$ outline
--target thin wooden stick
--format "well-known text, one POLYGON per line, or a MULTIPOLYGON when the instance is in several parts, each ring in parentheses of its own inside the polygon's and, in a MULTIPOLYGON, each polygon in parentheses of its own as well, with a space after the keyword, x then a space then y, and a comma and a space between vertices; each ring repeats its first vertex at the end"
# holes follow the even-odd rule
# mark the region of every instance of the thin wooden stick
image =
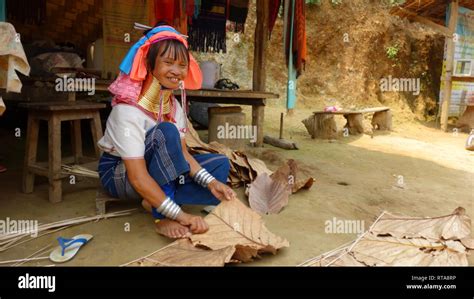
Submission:
POLYGON ((337 252, 337 251, 346 250, 344 253, 342 253, 337 257, 325 266, 328 266, 336 261, 346 254, 349 253, 359 240, 372 230, 374 226, 380 219, 384 214, 390 214, 386 211, 382 211, 382 212, 372 224, 370 228, 355 240, 344 244, 330 251, 317 256, 307 260, 297 266, 311 266, 311 264, 309 264, 319 260, 320 264, 322 262, 321 261, 329 257, 337 252))
POLYGON ((29 258, 13 260, 5 261, 0 261, 0 264, 6 264, 19 262, 23 261, 40 260, 48 259, 50 257, 46 256, 44 257, 39 257, 29 258))
POLYGON ((31 237, 29 233, 18 233, 8 236, 4 235, 0 235, 0 240, 4 240, 0 245, 4 246, 0 247, 0 252, 4 251, 10 248, 25 242, 50 233, 72 226, 96 220, 100 220, 105 219, 123 216, 130 215, 132 211, 138 210, 136 209, 130 209, 126 210, 93 216, 83 216, 59 221, 47 224, 41 225, 38 228, 38 233, 40 232, 47 231, 53 229, 54 231, 47 232, 39 235, 35 238, 31 237), (17 243, 19 241, 24 238, 30 236, 31 238, 27 240, 17 243))
POLYGON ((77 165, 70 166, 68 165, 61 165, 62 169, 71 174, 75 174, 81 176, 85 176, 95 178, 99 178, 99 175, 97 171, 94 171, 84 167, 77 165))
MULTIPOLYGON (((49 234, 51 234, 55 232, 69 228, 71 226, 66 226, 55 229, 51 231, 46 232, 37 236, 36 238, 32 238, 25 240, 22 241, 7 247, 7 246, 2 247, 0 248, 0 252, 2 252, 6 250, 24 243, 34 240, 39 237, 49 234)), ((23 238, 22 236, 21 238, 23 238)))
POLYGON ((386 211, 384 211, 374 222, 367 231, 360 235, 354 242, 347 250, 347 251, 343 253, 332 261, 325 266, 329 266, 351 251, 356 244, 367 234, 370 232, 375 225, 380 219, 384 214, 385 216, 386 211))
MULTIPOLYGON (((34 253, 30 255, 25 258, 26 259, 33 257, 36 255, 40 255, 38 254, 42 253, 48 249, 49 249, 53 246, 50 244, 48 244, 48 245, 44 247, 39 250, 35 251, 34 253)), ((20 262, 13 265, 11 266, 18 266, 26 262, 27 261, 22 261, 24 262, 20 262)))
POLYGON ((169 247, 173 246, 176 241, 174 241, 167 245, 145 256, 138 258, 134 260, 121 265, 119 266, 122 267, 123 267, 133 263, 138 262, 144 259, 149 258, 149 256, 150 256, 156 253, 169 247))
POLYGON ((303 267, 308 266, 308 263, 311 263, 316 260, 325 258, 329 256, 330 256, 336 252, 341 250, 347 247, 352 243, 355 241, 350 241, 352 242, 348 242, 332 250, 319 255, 315 257, 309 259, 305 261, 298 265, 296 266, 301 266, 303 267))

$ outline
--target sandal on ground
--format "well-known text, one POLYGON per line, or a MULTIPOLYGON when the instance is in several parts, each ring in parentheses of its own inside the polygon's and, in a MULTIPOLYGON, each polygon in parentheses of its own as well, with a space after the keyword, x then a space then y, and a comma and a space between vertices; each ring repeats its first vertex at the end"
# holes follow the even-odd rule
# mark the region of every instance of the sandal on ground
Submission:
POLYGON ((93 236, 89 234, 82 234, 74 236, 72 239, 63 238, 61 237, 57 238, 60 246, 56 247, 50 254, 50 260, 54 262, 59 263, 65 262, 71 260, 77 253, 82 246, 91 240, 93 236))

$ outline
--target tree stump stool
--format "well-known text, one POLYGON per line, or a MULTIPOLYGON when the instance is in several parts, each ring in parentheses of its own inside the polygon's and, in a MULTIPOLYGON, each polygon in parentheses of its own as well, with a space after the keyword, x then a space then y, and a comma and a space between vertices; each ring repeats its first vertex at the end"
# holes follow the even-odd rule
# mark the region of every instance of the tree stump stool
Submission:
POLYGON ((363 120, 364 122, 363 114, 369 113, 373 113, 371 124, 372 124, 374 130, 391 130, 392 126, 392 115, 389 107, 378 107, 374 108, 370 108, 359 110, 322 111, 317 111, 313 112, 313 115, 302 121, 312 138, 324 138, 328 139, 337 137, 337 127, 334 119, 334 115, 343 115, 347 122, 344 127, 347 129, 349 134, 354 135, 365 133, 363 120))
POLYGON ((374 130, 381 130, 390 131, 392 128, 392 114, 390 110, 387 110, 383 111, 379 111, 374 113, 371 123, 374 130))
POLYGON ((328 139, 332 139, 337 137, 337 126, 333 115, 319 114, 315 114, 302 121, 305 126, 313 139, 317 138, 328 139))
POLYGON ((356 114, 345 114, 344 117, 345 118, 347 122, 344 128, 348 128, 349 134, 354 135, 360 134, 364 133, 363 118, 363 117, 362 113, 358 113, 356 114))

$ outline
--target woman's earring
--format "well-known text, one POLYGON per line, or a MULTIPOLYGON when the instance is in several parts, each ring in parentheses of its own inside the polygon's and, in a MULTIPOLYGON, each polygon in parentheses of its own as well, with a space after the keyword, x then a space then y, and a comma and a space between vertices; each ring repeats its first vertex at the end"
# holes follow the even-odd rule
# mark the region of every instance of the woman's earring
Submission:
POLYGON ((182 81, 179 81, 179 89, 184 90, 184 81, 180 80, 182 81))

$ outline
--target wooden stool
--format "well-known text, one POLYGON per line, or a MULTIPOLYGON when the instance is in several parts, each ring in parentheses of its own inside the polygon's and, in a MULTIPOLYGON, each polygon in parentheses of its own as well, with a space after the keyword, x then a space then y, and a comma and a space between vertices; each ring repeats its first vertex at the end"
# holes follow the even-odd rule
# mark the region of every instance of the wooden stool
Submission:
POLYGON ((105 108, 105 104, 80 101, 72 102, 56 102, 22 103, 20 106, 28 109, 28 120, 22 189, 24 193, 29 193, 33 192, 35 175, 47 176, 49 180, 49 201, 54 203, 62 201, 62 190, 61 179, 69 175, 61 173, 61 165, 69 163, 80 163, 83 159, 80 120, 85 119, 90 119, 91 130, 95 151, 96 158, 100 157, 100 151, 97 145, 98 140, 103 136, 100 118, 99 110, 105 108), (72 159, 61 159, 61 121, 72 121, 72 133, 73 155, 72 159), (37 155, 39 124, 40 119, 48 121, 48 163, 42 163, 37 161, 37 155))
POLYGON ((107 213, 106 212, 106 207, 107 203, 116 201, 120 201, 120 199, 113 197, 104 190, 102 186, 99 186, 96 193, 96 214, 98 215, 107 213))

